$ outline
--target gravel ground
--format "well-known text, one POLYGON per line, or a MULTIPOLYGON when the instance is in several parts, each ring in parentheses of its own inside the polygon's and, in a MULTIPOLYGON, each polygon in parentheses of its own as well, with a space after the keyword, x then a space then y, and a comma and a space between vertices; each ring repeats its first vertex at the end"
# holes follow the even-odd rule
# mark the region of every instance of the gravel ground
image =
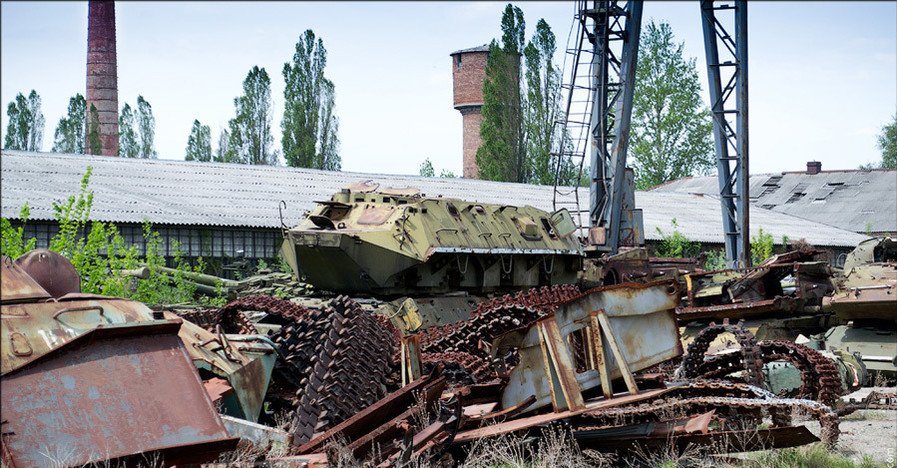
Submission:
MULTIPOLYGON (((864 456, 889 468, 897 468, 897 410, 859 410, 849 415, 842 417, 839 426, 841 432, 836 448, 837 452, 851 459, 858 465, 863 461, 864 456)), ((875 390, 890 392, 897 390, 893 387, 874 387, 862 389, 852 394, 842 397, 844 401, 858 401, 868 395, 870 391, 875 390)), ((814 434, 819 435, 820 429, 818 422, 808 421, 804 423, 814 434)))

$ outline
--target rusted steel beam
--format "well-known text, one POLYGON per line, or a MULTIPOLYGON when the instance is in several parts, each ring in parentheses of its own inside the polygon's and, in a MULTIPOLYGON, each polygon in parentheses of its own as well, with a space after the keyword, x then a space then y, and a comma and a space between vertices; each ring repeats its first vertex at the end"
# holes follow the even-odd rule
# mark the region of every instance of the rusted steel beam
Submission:
POLYGON ((617 341, 616 335, 604 309, 599 309, 596 315, 606 338, 622 374, 630 394, 638 394, 638 388, 624 356, 617 341))
POLYGON ((691 434, 663 435, 622 440, 618 438, 610 438, 604 437, 586 441, 579 438, 574 431, 574 438, 583 447, 601 451, 616 452, 627 452, 632 450, 637 446, 647 449, 658 449, 667 447, 672 443, 680 450, 684 450, 688 446, 695 446, 707 447, 729 453, 792 447, 809 444, 820 440, 804 426, 788 426, 765 429, 755 429, 712 432, 705 434, 691 434))
POLYGON ((557 323, 551 318, 536 323, 539 333, 540 345, 542 350, 545 373, 549 380, 549 387, 551 391, 552 403, 555 411, 584 409, 584 402, 576 379, 573 361, 559 332, 557 323))
POLYGON ((532 427, 589 412, 645 400, 656 399, 671 389, 658 389, 654 390, 643 391, 636 395, 626 395, 607 400, 597 400, 587 402, 583 410, 555 412, 525 417, 485 427, 459 432, 454 439, 453 444, 464 444, 483 437, 489 437, 527 429, 532 427))
POLYGON ((348 439, 353 440, 365 434, 378 427, 388 415, 395 414, 414 404, 414 394, 421 391, 430 386, 444 386, 445 378, 438 377, 441 369, 437 368, 428 375, 411 383, 394 392, 362 411, 299 447, 297 451, 302 454, 316 452, 322 450, 327 441, 340 433, 348 439))
POLYGON ((592 311, 590 314, 590 334, 592 347, 589 350, 593 357, 594 366, 592 368, 600 373, 601 377, 602 394, 605 399, 613 398, 613 390, 611 384, 603 343, 600 325, 598 318, 598 311, 592 311))

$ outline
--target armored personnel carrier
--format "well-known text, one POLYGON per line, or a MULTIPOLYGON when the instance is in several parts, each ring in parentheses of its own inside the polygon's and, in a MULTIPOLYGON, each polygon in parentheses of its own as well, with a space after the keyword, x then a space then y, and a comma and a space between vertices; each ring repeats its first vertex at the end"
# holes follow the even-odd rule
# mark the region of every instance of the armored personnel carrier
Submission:
POLYGON ((351 294, 387 296, 437 294, 459 291, 477 294, 516 290, 554 284, 573 284, 582 265, 582 247, 573 233, 573 221, 565 210, 552 215, 536 208, 470 202, 454 199, 425 197, 416 189, 379 189, 379 185, 362 182, 346 188, 320 204, 299 225, 286 231, 283 253, 294 272, 300 272, 317 288, 351 294))
POLYGON ((842 274, 835 277, 835 292, 823 300, 822 309, 835 315, 843 323, 826 331, 822 337, 816 336, 825 348, 859 353, 866 368, 872 373, 881 373, 889 378, 897 377, 897 241, 888 237, 881 239, 870 239, 859 244, 846 258, 842 274))

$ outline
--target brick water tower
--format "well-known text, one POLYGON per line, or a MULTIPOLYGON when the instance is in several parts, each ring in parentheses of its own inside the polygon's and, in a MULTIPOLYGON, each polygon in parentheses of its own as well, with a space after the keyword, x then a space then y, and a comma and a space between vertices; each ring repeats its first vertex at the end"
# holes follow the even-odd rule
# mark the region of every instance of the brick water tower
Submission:
POLYGON ((102 146, 99 154, 109 156, 118 156, 119 132, 117 90, 117 72, 115 10, 114 1, 88 1, 88 43, 86 89, 87 120, 89 124, 86 133, 85 152, 91 154, 89 137, 91 118, 91 106, 95 106, 98 114, 98 129, 102 146))
POLYGON ((482 117, 483 94, 482 90, 485 77, 485 70, 489 49, 488 44, 478 47, 461 50, 452 53, 453 63, 453 74, 454 108, 461 112, 463 120, 463 178, 478 179, 478 168, 476 164, 476 153, 481 144, 479 129, 482 117))

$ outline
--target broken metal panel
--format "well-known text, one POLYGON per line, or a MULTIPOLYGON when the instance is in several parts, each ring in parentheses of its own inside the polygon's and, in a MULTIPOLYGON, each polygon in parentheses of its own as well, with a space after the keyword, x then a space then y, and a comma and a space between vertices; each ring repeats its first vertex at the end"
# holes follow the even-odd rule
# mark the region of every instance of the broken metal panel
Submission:
POLYGON ((52 296, 21 268, 14 264, 10 257, 4 256, 0 262, 2 265, 2 274, 3 280, 0 287, 0 303, 4 304, 16 302, 35 302, 41 300, 49 299, 52 296))
MULTIPOLYGON (((606 335, 611 332, 619 348, 623 363, 605 350, 606 373, 611 379, 622 377, 624 365, 631 372, 644 369, 682 354, 674 308, 679 304, 678 290, 672 281, 641 284, 628 284, 596 289, 578 298, 559 306, 556 312, 526 329, 524 333, 510 334, 496 341, 495 349, 503 349, 514 344, 519 347, 520 363, 510 373, 508 383, 501 394, 501 408, 509 408, 519 404, 532 395, 536 395, 536 402, 525 411, 532 411, 560 401, 552 394, 553 380, 549 376, 553 373, 559 376, 573 374, 578 385, 577 392, 584 392, 601 385, 602 371, 571 365, 575 356, 570 347, 571 335, 581 332, 591 325, 591 312, 603 309, 606 313, 611 330, 603 328, 602 350, 612 349, 606 335), (555 321, 562 342, 557 344, 554 357, 544 354, 540 328, 548 320, 555 321), (512 344, 509 340, 519 341, 512 344)), ((560 404, 559 409, 566 408, 566 404, 560 404)))
MULTIPOLYGON (((197 368, 227 380, 234 391, 232 395, 223 397, 224 407, 227 414, 254 422, 258 420, 277 356, 274 346, 262 340, 248 342, 252 335, 230 337, 222 333, 212 333, 188 321, 184 321, 178 334, 185 344, 187 352, 197 368)), ((169 319, 177 318, 176 314, 165 312, 164 316, 169 319)))
POLYGON ((89 463, 141 454, 151 459, 158 456, 168 464, 213 460, 222 450, 231 450, 239 440, 229 437, 176 333, 179 322, 159 321, 151 326, 99 328, 80 337, 41 359, 4 374, 1 382, 4 425, 4 443, 17 467, 42 467, 59 460, 62 466, 78 466, 89 463))

